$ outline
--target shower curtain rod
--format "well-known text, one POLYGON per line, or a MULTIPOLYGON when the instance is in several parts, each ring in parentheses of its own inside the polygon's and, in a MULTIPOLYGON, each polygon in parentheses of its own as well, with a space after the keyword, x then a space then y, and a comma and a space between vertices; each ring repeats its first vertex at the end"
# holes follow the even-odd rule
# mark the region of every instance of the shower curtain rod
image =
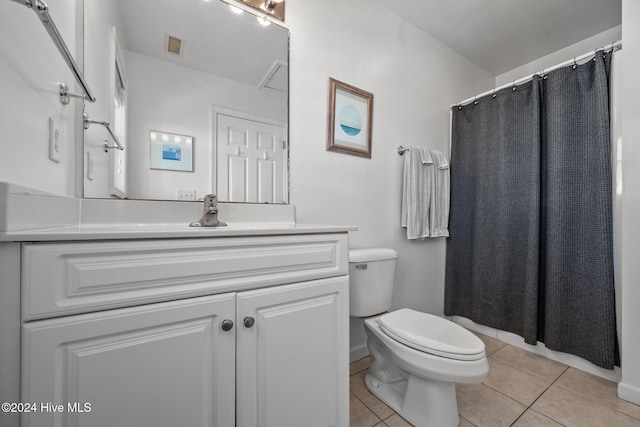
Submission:
POLYGON ((533 76, 534 75, 544 76, 547 72, 570 65, 579 63, 578 62, 591 57, 601 50, 607 51, 608 50, 618 50, 622 49, 622 41, 620 40, 608 45, 606 45, 600 48, 558 64, 549 68, 543 69, 537 73, 530 75, 495 88, 452 105, 451 108, 456 107, 461 107, 471 103, 482 97, 493 94, 502 89, 510 87, 514 87, 532 80, 533 76))

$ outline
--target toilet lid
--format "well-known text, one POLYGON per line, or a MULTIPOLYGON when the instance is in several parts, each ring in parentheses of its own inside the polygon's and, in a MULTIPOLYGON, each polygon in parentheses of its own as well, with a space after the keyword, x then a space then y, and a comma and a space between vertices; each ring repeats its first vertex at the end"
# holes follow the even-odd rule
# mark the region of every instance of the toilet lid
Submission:
POLYGON ((485 357, 485 347, 483 342, 471 332, 448 320, 437 316, 408 309, 402 309, 380 316, 377 320, 380 327, 391 338, 417 350, 443 357, 460 360, 477 360, 485 357))

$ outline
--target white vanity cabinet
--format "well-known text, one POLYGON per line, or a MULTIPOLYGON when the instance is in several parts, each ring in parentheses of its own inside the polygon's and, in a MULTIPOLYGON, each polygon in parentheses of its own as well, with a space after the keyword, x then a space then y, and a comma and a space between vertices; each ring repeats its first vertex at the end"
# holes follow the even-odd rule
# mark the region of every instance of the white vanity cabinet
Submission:
POLYGON ((23 425, 38 426, 234 426, 234 390, 235 332, 222 332, 221 323, 225 318, 235 318, 234 294, 223 294, 219 296, 191 298, 191 299, 27 323, 23 328, 22 386, 21 401, 36 403, 36 411, 23 414, 23 425), (58 412, 40 406, 43 402, 62 407, 58 412), (78 412, 70 411, 69 404, 78 406, 78 412))
POLYGON ((105 426, 166 427, 183 426, 292 426, 348 426, 348 264, 346 232, 308 235, 38 243, 24 243, 21 249, 21 301, 20 402, 38 405, 36 410, 20 415, 21 426, 105 426))
POLYGON ((348 426, 348 384, 344 383, 348 376, 348 278, 342 277, 239 293, 237 299, 238 329, 237 333, 236 398, 237 426, 302 426, 309 427, 348 426), (256 320, 254 326, 247 328, 243 322, 251 318, 256 320))

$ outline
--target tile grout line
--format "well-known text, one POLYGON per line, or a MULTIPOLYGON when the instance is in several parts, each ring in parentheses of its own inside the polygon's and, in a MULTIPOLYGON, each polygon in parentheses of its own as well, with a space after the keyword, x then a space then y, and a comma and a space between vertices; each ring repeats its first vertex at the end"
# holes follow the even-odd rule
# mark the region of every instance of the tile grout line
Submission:
POLYGON ((478 426, 470 421, 466 418, 462 417, 464 416, 459 415, 459 418, 462 419, 463 419, 472 426, 474 427, 478 427, 478 426))
MULTIPOLYGON (((522 413, 518 415, 514 421, 510 423, 510 426, 513 426, 529 409, 533 410, 532 407, 539 399, 542 395, 546 393, 552 385, 556 383, 561 376, 569 369, 569 365, 565 365, 565 367, 561 373, 535 398, 531 404, 527 405, 505 394, 499 390, 497 390, 483 382, 481 384, 509 399, 525 407, 525 409, 522 413)), ((547 382, 545 379, 531 373, 502 360, 493 358, 496 360, 507 365, 513 369, 533 376, 543 381, 547 382)), ((565 425, 550 417, 542 413, 540 414, 544 416, 564 426, 565 425)), ((496 354, 498 350, 491 354, 496 354)), ((504 348, 505 346, 501 347, 504 348)))
MULTIPOLYGON (((392 416, 397 415, 403 419, 404 420, 397 412, 390 408, 392 412, 389 416, 383 418, 380 416, 361 399, 355 394, 351 393, 358 400, 370 411, 379 419, 378 423, 381 422, 386 426, 388 427, 388 425, 384 422, 387 420, 392 417, 392 416)), ((360 373, 368 371, 368 368, 367 368, 363 370, 352 375, 354 376, 360 374, 360 373)), ((379 400, 376 396, 372 394, 373 397, 379 400)))
MULTIPOLYGON (((560 377, 566 373, 570 367, 567 365, 563 371, 558 375, 554 381, 550 383, 540 395, 534 399, 534 401, 530 404, 525 412, 530 409, 534 411, 539 413, 547 418, 548 418, 561 425, 566 427, 564 424, 552 417, 548 415, 541 412, 535 411, 532 407, 560 378, 560 377)), ((523 415, 521 414, 518 418, 519 418, 523 415)))
POLYGON ((512 397, 505 394, 499 390, 496 389, 482 382, 480 384, 494 391, 504 397, 516 403, 525 407, 525 409, 516 417, 517 418, 508 425, 512 426, 527 410, 531 407, 518 401, 512 397))
POLYGON ((377 419, 377 421, 369 427, 372 427, 381 422, 384 422, 384 420, 379 417, 371 408, 356 395, 354 393, 350 393, 351 395, 361 403, 365 406, 364 407, 368 409, 377 419))
MULTIPOLYGON (((350 393, 358 400, 375 416, 379 419, 378 423, 383 422, 386 426, 385 420, 389 418, 395 414, 397 414, 393 409, 389 408, 392 412, 389 416, 383 419, 382 417, 378 415, 374 409, 370 407, 361 399, 354 393, 350 393)), ((372 397, 373 397, 382 403, 383 403, 378 397, 374 395, 369 391, 372 397)), ((363 372, 367 372, 368 368, 365 369, 353 375, 353 376, 357 375, 363 372)), ((365 388, 366 390, 366 385, 365 388)))
POLYGON ((530 408, 539 400, 541 396, 547 392, 558 380, 565 373, 566 373, 570 366, 566 366, 564 370, 550 383, 548 387, 546 387, 544 391, 535 399, 534 400, 529 407, 530 408))
MULTIPOLYGON (((509 362, 504 360, 494 358, 493 355, 498 352, 494 352, 491 357, 487 357, 487 359, 491 358, 492 359, 505 364, 512 368, 530 375, 546 382, 550 382, 547 379, 542 377, 535 373, 521 369, 520 367, 516 366, 509 362)), ((564 363, 554 361, 544 356, 537 355, 547 360, 549 360, 565 366, 563 370, 558 376, 552 383, 556 381, 561 375, 565 373, 570 366, 563 364, 564 363)), ((517 349, 518 347, 513 346, 517 349)))
POLYGON ((367 370, 365 369, 366 370, 356 372, 352 374, 350 374, 350 377, 356 376, 357 375, 367 370))
POLYGON ((506 346, 510 344, 506 343, 503 342, 503 345, 496 349, 490 354, 486 354, 488 355, 485 357, 489 358, 492 355, 496 353, 502 349, 506 346))

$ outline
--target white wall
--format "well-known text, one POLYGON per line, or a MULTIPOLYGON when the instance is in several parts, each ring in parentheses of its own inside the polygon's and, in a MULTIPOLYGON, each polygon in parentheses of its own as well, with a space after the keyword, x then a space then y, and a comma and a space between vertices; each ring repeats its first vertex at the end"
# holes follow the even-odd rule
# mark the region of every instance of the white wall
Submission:
POLYGON ((213 105, 286 121, 286 95, 279 92, 258 88, 129 51, 127 55, 127 69, 129 82, 128 153, 128 175, 129 197, 135 199, 154 199, 167 200, 176 199, 176 190, 196 190, 196 197, 200 198, 211 191, 213 166, 212 129, 213 105), (194 172, 182 172, 150 169, 149 130, 195 136, 193 159, 194 163, 194 172))
MULTIPOLYGON (((3 105, 0 111, 0 181, 8 181, 62 195, 75 196, 75 158, 77 123, 76 118, 81 101, 73 101, 65 107, 60 103, 58 93, 58 82, 65 82, 72 90, 77 92, 75 79, 35 13, 23 5, 9 1, 1 1, 0 6, 0 89, 3 105), (53 117, 59 129, 61 152, 61 163, 55 163, 49 160, 48 117, 53 117)), ((81 64, 76 43, 82 2, 74 0, 49 0, 50 14, 77 62, 81 64)))
POLYGON ((622 36, 622 26, 617 26, 559 50, 509 71, 497 76, 495 80, 495 86, 497 87, 525 77, 566 61, 604 46, 609 45, 616 41, 620 40, 622 36))
MULTIPOLYGON (((290 80, 291 201, 296 207, 297 221, 305 223, 357 224, 359 230, 350 234, 350 247, 389 247, 399 252, 393 307, 409 307, 437 314, 443 314, 445 255, 444 238, 409 242, 400 224, 401 178, 403 159, 395 153, 397 145, 420 145, 449 152, 449 106, 459 100, 493 87, 494 76, 463 58, 376 3, 364 0, 326 0, 321 2, 293 1, 287 3, 287 26, 291 29, 290 80), (329 76, 374 93, 372 159, 367 159, 326 151, 329 76)), ((351 330, 351 349, 363 347, 365 340, 361 322, 353 319, 351 330)))
POLYGON ((624 56, 622 101, 623 115, 622 171, 623 183, 622 220, 622 251, 621 255, 622 285, 622 379, 618 388, 619 396, 640 405, 640 341, 638 333, 638 325, 640 325, 640 311, 637 306, 640 301, 640 265, 638 261, 638 253, 640 246, 640 167, 640 119, 640 81, 637 76, 640 65, 640 28, 637 21, 640 16, 640 3, 636 0, 622 0, 622 31, 624 56))

